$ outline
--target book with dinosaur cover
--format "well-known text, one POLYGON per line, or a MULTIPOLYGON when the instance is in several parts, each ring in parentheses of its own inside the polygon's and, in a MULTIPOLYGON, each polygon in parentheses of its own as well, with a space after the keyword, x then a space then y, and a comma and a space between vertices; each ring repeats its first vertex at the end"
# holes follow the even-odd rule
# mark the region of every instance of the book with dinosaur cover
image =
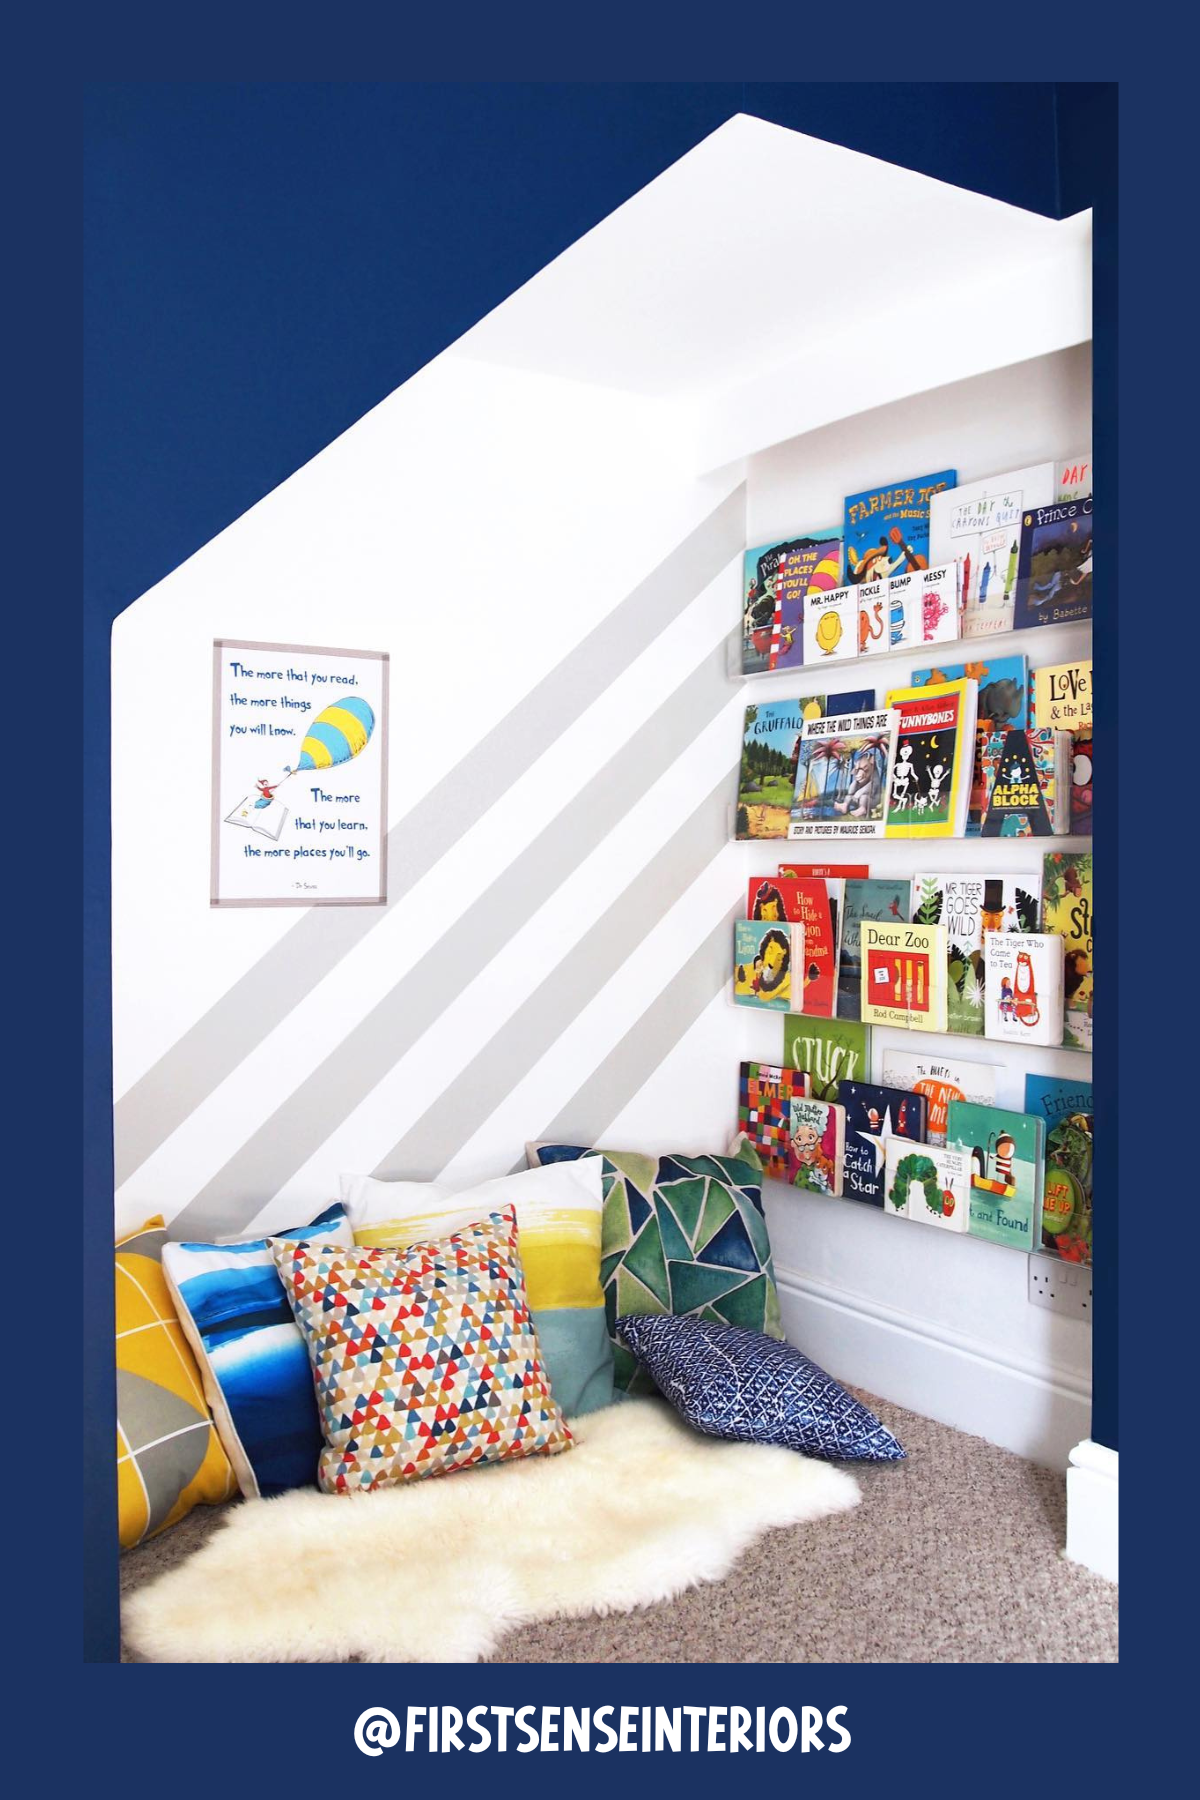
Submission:
POLYGON ((1074 732, 1086 730, 1090 733, 1093 721, 1092 680, 1092 661, 1090 657, 1071 662, 1039 668, 1034 671, 1033 723, 1039 728, 1064 729, 1074 732))
POLYGON ((884 1171, 887 1141, 892 1137, 923 1143, 925 1136, 927 1101, 913 1092, 874 1084, 846 1081, 839 1084, 838 1099, 845 1112, 845 1134, 842 1196, 881 1208, 884 1200, 884 1171))
POLYGON ((840 584, 842 552, 839 532, 833 529, 748 549, 744 555, 743 648, 742 673, 760 673, 803 665, 803 622, 805 597, 812 585, 820 591, 840 584))
POLYGON ((1063 938, 1054 933, 987 932, 984 939, 985 1013, 985 1037, 1014 1044, 1056 1046, 1063 1041, 1063 938))
POLYGON ((1024 511, 1015 597, 1014 628, 1023 629, 1090 619, 1092 614, 1093 510, 1090 494, 1080 499, 1028 508, 1024 511))
POLYGON ((1067 830, 1069 819, 1073 743, 1069 731, 1009 729, 1000 740, 998 752, 990 735, 983 751, 984 777, 987 784, 987 797, 981 828, 982 837, 1019 837, 1061 835, 1067 830))
POLYGON ((796 973, 804 968, 804 927, 799 924, 766 924, 749 920, 737 920, 734 929, 734 1000, 738 1004, 776 1011, 802 1011, 805 985, 796 973))
POLYGON ((1075 500, 1091 495, 1093 491, 1093 474, 1092 453, 1090 448, 1059 460, 1057 467, 1055 499, 1060 502, 1075 500))
POLYGON ((857 604, 857 652, 860 657, 886 653, 891 649, 888 580, 880 580, 860 583, 854 590, 857 604))
POLYGON ((1043 921, 1045 930, 1061 937, 1063 944, 1063 977, 1064 1025, 1062 1041, 1066 1047, 1092 1050, 1093 964, 1092 941, 1093 909, 1093 853, 1053 852, 1046 853, 1043 865, 1043 921))
POLYGON ((1044 1126, 1037 1115, 955 1101, 950 1104, 947 1126, 947 1147, 967 1153, 971 1167, 970 1233, 987 1241, 1033 1253, 1041 1243, 1044 1126))
POLYGON ((804 1072, 783 1066, 744 1061, 740 1066, 738 1119, 739 1129, 756 1149, 762 1162, 764 1177, 787 1180, 786 1159, 790 1136, 790 1108, 793 1097, 808 1097, 809 1079, 804 1072))
POLYGON ((978 1104, 991 1105, 995 1103, 997 1070, 995 1066, 957 1058, 933 1057, 904 1049, 888 1049, 883 1051, 880 1074, 881 1081, 891 1087, 908 1088, 928 1101, 926 1133, 929 1143, 944 1144, 949 1101, 953 1099, 968 1100, 978 1104))
POLYGON ((791 1106, 787 1160, 788 1180, 793 1187, 838 1198, 842 1193, 845 1123, 845 1111, 838 1103, 794 1096, 791 1106))
POLYGON ((969 1159, 964 1152, 928 1143, 914 1147, 898 1136, 886 1141, 884 1213, 964 1234, 969 1230, 971 1196, 969 1159))
POLYGON ((1075 734, 1071 766, 1070 830, 1072 835, 1092 836, 1093 796, 1093 738, 1090 730, 1075 734))
POLYGON ((917 924, 943 924, 947 930, 947 1030, 980 1037, 984 1035, 984 974, 983 941, 985 930, 1036 931, 1040 923, 1041 870, 1025 875, 953 875, 919 873, 912 879, 911 918, 917 924))
POLYGON ((866 1079, 869 1065, 870 1031, 863 1023, 838 1019, 825 1020, 791 1016, 784 1019, 784 1060, 788 1067, 806 1072, 809 1076, 811 1096, 828 1101, 836 1100, 838 1084, 843 1079, 866 1079))
POLYGON ((838 1017, 857 1021, 861 1014, 861 923, 865 919, 881 922, 904 920, 909 907, 909 881, 902 877, 868 878, 845 880, 841 950, 839 966, 837 1006, 838 1017))
POLYGON ((932 568, 893 576, 888 585, 888 607, 890 647, 893 651, 907 646, 916 647, 957 640, 960 633, 959 564, 952 562, 932 568))
POLYGON ((830 716, 804 721, 797 761, 795 786, 787 834, 790 839, 882 836, 885 829, 889 775, 896 736, 896 717, 886 710, 830 716))
POLYGON ((885 836, 950 837, 964 835, 970 799, 975 743, 977 684, 973 679, 966 679, 893 690, 886 695, 886 704, 898 713, 896 744, 889 793, 885 836))
POLYGON ((803 651, 805 666, 824 665, 855 658, 858 654, 857 631, 858 607, 854 589, 849 585, 814 591, 810 590, 806 599, 803 623, 803 651))
POLYGON ((980 649, 979 659, 962 665, 945 663, 913 671, 912 681, 914 688, 971 678, 977 685, 975 750, 965 835, 978 836, 986 803, 988 777, 985 760, 986 747, 992 742, 997 755, 1005 730, 1011 727, 1025 728, 1031 721, 1031 689, 1025 656, 985 657, 980 649))
POLYGON ((866 1024, 939 1032, 947 1029, 947 933, 944 926, 903 923, 862 921, 860 932, 862 966, 861 987, 861 1017, 866 1024))
POLYGON ((962 564, 962 637, 984 637, 1013 629, 1015 591, 1024 513, 1052 501, 1058 473, 1056 464, 1050 462, 1000 474, 932 496, 930 512, 930 562, 940 563, 956 559, 962 564))
POLYGON ((874 488, 846 497, 844 515, 845 580, 855 584, 875 582, 906 570, 912 572, 927 569, 932 561, 946 560, 930 557, 930 511, 932 498, 956 487, 957 471, 950 469, 874 488))
POLYGON ((1045 1126, 1044 1173, 1041 1250, 1073 1264, 1088 1266, 1092 1261, 1092 1208, 1094 1141, 1092 1083, 1030 1075, 1026 1077, 1025 1110, 1042 1118, 1045 1126))
POLYGON ((751 877, 747 898, 747 918, 761 922, 797 922, 804 926, 803 998, 797 1010, 813 1016, 832 1017, 835 1011, 839 960, 841 881, 820 878, 751 877))

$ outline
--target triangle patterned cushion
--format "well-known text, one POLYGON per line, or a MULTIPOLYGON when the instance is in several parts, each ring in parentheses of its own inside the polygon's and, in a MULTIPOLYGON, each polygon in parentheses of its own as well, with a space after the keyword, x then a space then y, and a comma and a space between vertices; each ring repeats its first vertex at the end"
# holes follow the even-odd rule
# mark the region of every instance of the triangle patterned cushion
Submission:
POLYGON ((319 1484, 330 1493, 356 1492, 509 1458, 558 1453, 573 1441, 551 1391, 528 1305, 512 1206, 460 1232, 401 1250, 380 1248, 345 1249, 272 1240, 272 1252, 310 1356, 325 1446, 319 1464, 319 1484))

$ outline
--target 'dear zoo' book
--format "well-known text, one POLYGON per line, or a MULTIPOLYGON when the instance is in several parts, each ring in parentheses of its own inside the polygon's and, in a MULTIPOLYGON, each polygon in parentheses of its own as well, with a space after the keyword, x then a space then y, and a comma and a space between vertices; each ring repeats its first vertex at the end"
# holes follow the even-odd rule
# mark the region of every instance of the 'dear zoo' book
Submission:
POLYGON ((930 1144, 914 1146, 894 1136, 887 1141, 885 1168, 885 1213, 965 1234, 970 1227, 970 1161, 964 1152, 930 1144))
POLYGON ((840 1104, 796 1097, 792 1099, 789 1131, 790 1141, 787 1156, 788 1180, 793 1187, 838 1198, 842 1193, 845 1113, 840 1104))
POLYGON ((734 926, 734 1000, 738 1004, 777 1011, 801 1011, 803 1007, 803 979, 797 979, 797 970, 803 971, 805 933, 801 924, 769 924, 748 920, 737 920, 734 926))
POLYGON ((884 1171, 887 1139, 895 1137, 921 1143, 925 1137, 927 1101, 914 1092, 875 1084, 846 1081, 839 1084, 838 1098, 845 1111, 845 1136, 842 1196, 881 1208, 884 1201, 884 1171))
POLYGON ((947 1146, 967 1153, 971 1164, 970 1233, 991 1242, 1031 1252, 1040 1247, 1044 1125, 1036 1115, 952 1101, 947 1124, 947 1146))
POLYGON ((862 962, 861 1010, 864 1023, 939 1032, 947 1030, 947 932, 944 926, 862 922, 860 935, 862 962))
POLYGON ((786 1158, 790 1139, 790 1109, 793 1098, 808 1096, 809 1078, 804 1072, 782 1066, 753 1062, 740 1064, 738 1124, 740 1129, 758 1151, 765 1176, 777 1180, 787 1180, 786 1158))
POLYGON ((808 1072, 812 1097, 829 1101, 836 1101, 839 1082, 844 1079, 864 1080, 868 1072, 870 1033, 865 1024, 838 1019, 831 1020, 789 1017, 784 1019, 784 1059, 787 1066, 808 1072))

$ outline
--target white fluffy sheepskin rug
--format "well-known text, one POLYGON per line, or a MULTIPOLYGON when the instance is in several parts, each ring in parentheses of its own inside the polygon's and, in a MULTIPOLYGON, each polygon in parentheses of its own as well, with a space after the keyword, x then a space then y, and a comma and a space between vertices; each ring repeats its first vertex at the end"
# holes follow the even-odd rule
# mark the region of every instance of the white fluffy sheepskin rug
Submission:
POLYGON ((860 1500, 858 1484, 847 1472, 782 1448, 724 1442, 698 1435, 660 1400, 626 1401, 572 1423, 576 1447, 553 1458, 534 1457, 351 1497, 305 1491, 243 1504, 192 1558, 125 1602, 125 1638, 144 1658, 165 1662, 455 1662, 481 1659, 517 1624, 554 1618, 632 1611, 724 1577, 745 1547, 765 1532, 849 1509, 860 1500))

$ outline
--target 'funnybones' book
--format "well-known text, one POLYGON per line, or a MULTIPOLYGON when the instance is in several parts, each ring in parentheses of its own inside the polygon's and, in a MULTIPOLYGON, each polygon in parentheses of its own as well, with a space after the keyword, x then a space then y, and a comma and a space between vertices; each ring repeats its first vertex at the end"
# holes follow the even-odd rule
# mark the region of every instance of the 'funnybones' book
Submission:
POLYGON ((947 470, 864 491, 846 498, 844 519, 845 579, 853 583, 873 582, 906 571, 913 572, 930 567, 930 508, 933 497, 955 487, 957 471, 947 470))
POLYGON ((839 965, 837 1011, 840 1018, 855 1020, 861 1017, 861 957, 860 934, 862 921, 867 918, 877 922, 903 921, 909 908, 909 881, 905 878, 865 878, 845 880, 841 950, 839 965))
POLYGON ((839 952, 839 906, 841 883, 818 878, 788 878, 778 877, 750 878, 747 899, 747 916, 756 922, 796 922, 804 926, 803 998, 796 1010, 815 1016, 833 1017, 836 1005, 839 952))
POLYGON ((839 1104, 808 1098, 793 1097, 789 1130, 790 1140, 787 1158, 788 1178, 792 1186, 837 1198, 842 1193, 845 1113, 839 1104))
POLYGON ((734 926, 734 998, 736 1003, 776 1011, 801 1011, 803 1007, 803 981, 797 978, 797 969, 803 970, 805 933, 801 924, 765 924, 748 920, 737 920, 734 926))
POLYGON ((861 989, 862 1020, 867 1024, 940 1032, 947 1029, 946 971, 947 967, 947 934, 944 926, 862 922, 860 930, 862 966, 861 989))
POLYGON ((896 714, 886 709, 804 721, 797 762, 795 787, 787 833, 789 839, 812 838, 875 837, 884 835, 890 770, 896 735, 896 714))
POLYGON ((740 1064, 738 1125, 759 1153, 765 1177, 787 1181, 786 1157, 790 1138, 790 1108, 793 1097, 808 1097, 808 1077, 804 1072, 782 1066, 753 1062, 740 1064))
POLYGON ((845 1136, 842 1196, 881 1208, 884 1201, 884 1171, 887 1139, 895 1137, 921 1143, 925 1136, 927 1100, 913 1092, 879 1085, 846 1081, 839 1084, 838 1098, 845 1111, 845 1136))
POLYGON ((988 1038, 1016 1044, 1061 1045, 1063 1038, 1063 938, 1050 931, 1036 934, 988 932, 984 941, 985 995, 985 1034, 988 1038))
POLYGON ((947 930, 947 1030, 982 1037, 984 1033, 984 932, 990 930, 1035 931, 1040 923, 1041 871, 1023 875, 966 875, 916 874, 912 880, 911 915, 914 924, 943 924, 947 930))
POLYGON ((887 1049, 882 1053, 881 1082, 894 1087, 908 1088, 928 1100, 926 1135, 930 1143, 944 1143, 948 1106, 951 1099, 967 1100, 984 1105, 995 1104, 997 1067, 957 1058, 932 1057, 903 1049, 887 1049))
POLYGON ((1014 627, 1020 629, 1090 619, 1092 611, 1092 500, 1090 495, 1078 500, 1030 508, 1024 513, 1016 589, 1014 627))
POLYGON ((987 745, 994 735, 998 747, 1007 728, 1029 726, 1031 719, 1030 703, 1031 693, 1025 656, 987 657, 980 655, 979 660, 960 665, 945 663, 913 672, 912 681, 914 688, 966 679, 977 683, 975 751, 966 830, 968 836, 978 836, 986 806, 988 779, 985 755, 987 745))
POLYGON ((1044 859, 1044 927, 1063 939, 1064 1046, 1092 1050, 1093 966, 1092 936, 1093 920, 1092 853, 1048 852, 1044 859))
POLYGON ((866 1079, 871 1038, 868 1028, 860 1022, 789 1017, 784 1019, 784 1059, 787 1066, 808 1072, 812 1097, 829 1101, 836 1100, 838 1085, 842 1079, 866 1079))
POLYGON ((887 705, 899 714, 888 804, 886 836, 947 837, 963 835, 968 815, 975 744, 977 684, 970 678, 895 690, 886 695, 887 705))
POLYGON ((1027 1252, 1037 1251, 1040 1244, 1042 1189, 1043 1122, 1036 1115, 954 1101, 950 1106, 947 1128, 947 1146, 967 1153, 971 1164, 970 1234, 1027 1252))
POLYGON ((1024 513, 1032 508, 1051 503, 1059 470, 1052 462, 990 477, 932 496, 930 512, 930 561, 939 563, 956 559, 961 563, 962 637, 984 637, 1013 628, 1014 600, 1024 513))
POLYGON ((1092 1083, 1030 1075, 1026 1077, 1025 1110, 1042 1118, 1046 1128, 1042 1220, 1042 1250, 1079 1266, 1092 1264, 1092 1206, 1094 1139, 1092 1083))
POLYGON ((892 1137, 887 1144, 885 1170, 885 1213, 961 1233, 969 1230, 971 1193, 969 1159, 964 1152, 930 1144, 913 1147, 902 1138, 892 1137))

